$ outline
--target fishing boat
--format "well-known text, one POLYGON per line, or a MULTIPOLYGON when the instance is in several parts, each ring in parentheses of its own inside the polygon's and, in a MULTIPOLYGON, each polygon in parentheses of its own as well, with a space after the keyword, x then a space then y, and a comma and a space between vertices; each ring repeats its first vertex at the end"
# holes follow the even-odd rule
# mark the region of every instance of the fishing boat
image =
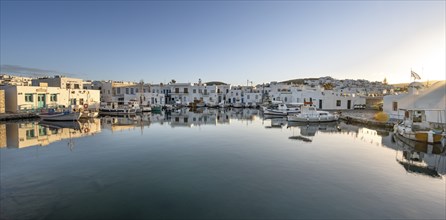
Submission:
POLYGON ((206 104, 203 102, 200 102, 196 103, 195 107, 197 108, 201 108, 206 107, 206 104))
POLYGON ((404 118, 402 122, 394 126, 394 133, 404 138, 415 141, 427 143, 441 143, 446 137, 446 133, 444 128, 445 124, 442 122, 436 123, 436 125, 433 125, 426 120, 427 114, 432 115, 432 112, 438 112, 441 116, 446 110, 438 109, 401 109, 404 113, 404 118))
POLYGON ((313 106, 302 106, 299 113, 292 115, 288 115, 287 117, 288 121, 295 122, 331 122, 339 120, 339 116, 326 111, 319 111, 313 106))
MULTIPOLYGON (((266 101, 264 102, 260 104, 259 103, 260 109, 263 112, 268 109, 273 108, 277 108, 278 105, 284 103, 281 101, 266 101)), ((298 105, 297 107, 299 107, 298 105)))
POLYGON ((244 104, 240 102, 234 102, 236 103, 232 103, 232 107, 235 108, 243 108, 244 106, 244 104))
POLYGON ((75 112, 68 110, 57 112, 53 109, 51 109, 47 112, 37 114, 42 120, 53 121, 76 121, 80 119, 81 113, 79 112, 75 112))
POLYGON ((98 117, 99 113, 99 109, 98 109, 96 104, 88 105, 90 104, 84 103, 81 108, 78 108, 78 111, 80 111, 80 118, 87 119, 94 118, 98 117))
POLYGON ((206 102, 206 107, 211 108, 218 108, 219 106, 219 104, 215 102, 208 102, 207 104, 206 102))
POLYGON ((291 107, 286 104, 282 103, 279 104, 268 108, 266 108, 263 110, 264 114, 269 115, 275 115, 286 116, 290 114, 296 114, 300 112, 300 111, 299 107, 291 107))

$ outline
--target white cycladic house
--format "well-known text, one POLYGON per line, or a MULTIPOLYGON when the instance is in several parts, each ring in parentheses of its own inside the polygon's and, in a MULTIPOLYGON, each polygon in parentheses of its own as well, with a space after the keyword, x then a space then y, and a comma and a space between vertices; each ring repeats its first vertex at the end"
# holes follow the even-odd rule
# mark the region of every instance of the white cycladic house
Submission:
POLYGON ((405 114, 403 110, 414 110, 418 109, 421 110, 425 110, 426 120, 428 122, 435 123, 439 123, 443 124, 446 123, 446 81, 440 81, 427 88, 424 87, 422 83, 416 82, 410 83, 408 89, 408 93, 384 96, 383 101, 383 111, 387 113, 391 119, 403 119, 405 114))
POLYGON ((227 104, 228 103, 234 103, 249 104, 253 105, 262 103, 262 92, 255 87, 251 86, 234 86, 229 89, 227 94, 225 95, 227 104))
POLYGON ((159 93, 146 92, 146 93, 126 94, 124 94, 124 103, 128 103, 131 101, 137 101, 140 105, 144 106, 155 105, 164 105, 165 103, 165 94, 159 93))
POLYGON ((366 99, 354 93, 341 92, 334 90, 325 90, 317 86, 291 86, 293 87, 279 89, 276 91, 272 90, 269 95, 272 101, 281 101, 284 103, 311 103, 319 109, 330 110, 340 110, 353 109, 355 104, 366 104, 366 99))
POLYGON ((170 83, 171 91, 171 103, 178 103, 186 105, 193 101, 190 96, 189 94, 190 88, 191 90, 192 84, 190 83, 172 83, 171 85, 170 83))

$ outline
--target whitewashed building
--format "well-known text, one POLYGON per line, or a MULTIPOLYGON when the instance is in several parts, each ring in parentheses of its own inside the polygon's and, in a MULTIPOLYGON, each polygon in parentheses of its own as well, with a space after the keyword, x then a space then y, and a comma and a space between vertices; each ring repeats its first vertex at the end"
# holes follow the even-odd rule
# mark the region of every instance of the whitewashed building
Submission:
POLYGON ((231 86, 226 95, 226 99, 227 103, 235 104, 236 103, 242 104, 244 106, 247 104, 253 106, 262 102, 262 94, 260 90, 253 86, 231 86))
POLYGON ((57 75, 53 77, 45 77, 34 79, 32 79, 32 86, 38 86, 42 83, 46 83, 48 87, 58 87, 64 89, 83 89, 84 87, 84 83, 83 79, 66 77, 64 76, 57 75))
POLYGON ((137 94, 141 94, 150 93, 150 85, 148 84, 131 82, 121 81, 102 81, 98 82, 94 82, 94 88, 100 89, 101 93, 101 102, 108 105, 112 103, 116 103, 120 105, 125 105, 123 104, 129 103, 125 100, 125 96, 132 97, 136 97, 137 94))
POLYGON ((128 103, 131 101, 136 101, 141 105, 145 106, 154 105, 165 105, 165 95, 161 93, 143 92, 144 93, 137 92, 139 93, 129 94, 124 94, 124 103, 128 103))
POLYGON ((44 108, 49 108, 62 106, 66 107, 70 106, 75 109, 82 108, 86 104, 90 108, 98 108, 100 101, 100 94, 99 90, 69 89, 64 89, 57 87, 48 87, 45 83, 41 83, 40 86, 15 86, 11 85, 7 86, 1 86, 0 89, 5 90, 5 106, 6 112, 16 113, 23 111, 36 110, 44 108))
POLYGON ((171 88, 170 86, 166 84, 161 83, 159 84, 152 84, 150 85, 150 89, 153 94, 163 94, 165 98, 163 102, 163 103, 167 104, 171 103, 171 88))
POLYGON ((5 85, 13 85, 24 86, 28 86, 32 85, 32 79, 34 78, 29 77, 17 76, 4 74, 0 74, 0 86, 5 85))
POLYGON ((404 110, 399 109, 410 109, 431 110, 425 112, 427 122, 436 123, 446 123, 446 81, 440 81, 427 88, 423 86, 423 84, 416 82, 410 83, 408 89, 408 93, 399 94, 391 95, 384 96, 383 111, 387 113, 391 119, 404 119, 404 110))
POLYGON ((354 105, 361 104, 365 104, 366 100, 364 97, 360 96, 355 93, 342 92, 334 90, 326 90, 318 85, 297 85, 281 86, 276 84, 269 92, 270 100, 275 101, 280 101, 287 104, 294 103, 310 103, 315 106, 319 109, 330 110, 342 110, 353 109, 354 105))
POLYGON ((171 88, 171 103, 176 103, 186 105, 187 105, 194 100, 190 97, 189 93, 190 89, 191 89, 192 85, 191 83, 172 83, 170 84, 169 84, 171 88))

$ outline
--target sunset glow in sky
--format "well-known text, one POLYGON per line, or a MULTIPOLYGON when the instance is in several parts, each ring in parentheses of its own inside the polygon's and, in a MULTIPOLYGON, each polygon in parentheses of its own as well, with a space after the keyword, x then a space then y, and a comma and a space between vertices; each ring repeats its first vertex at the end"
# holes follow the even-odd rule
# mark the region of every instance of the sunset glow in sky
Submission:
POLYGON ((411 69, 419 74, 423 80, 445 80, 445 38, 445 1, 358 1, 326 1, 308 2, 304 1, 228 2, 177 1, 169 2, 122 1, 66 2, 1 1, 1 12, 0 47, 2 72, 30 68, 47 70, 87 79, 105 79, 138 81, 143 78, 146 82, 160 83, 175 79, 179 82, 212 81, 217 80, 235 84, 246 84, 247 80, 257 83, 307 77, 331 76, 336 78, 363 79, 382 81, 386 76, 390 83, 409 82, 411 69))

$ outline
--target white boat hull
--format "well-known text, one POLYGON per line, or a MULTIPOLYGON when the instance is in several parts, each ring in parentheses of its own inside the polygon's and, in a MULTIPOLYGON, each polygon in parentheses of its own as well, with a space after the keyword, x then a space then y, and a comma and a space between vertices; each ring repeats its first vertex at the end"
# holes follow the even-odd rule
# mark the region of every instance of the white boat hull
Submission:
POLYGON ((288 111, 278 110, 264 109, 264 114, 271 115, 275 115, 286 116, 290 114, 295 114, 299 112, 298 110, 292 110, 288 111))
MULTIPOLYGON (((409 139, 413 141, 428 143, 430 142, 429 139, 430 131, 412 131, 411 127, 408 127, 402 124, 395 125, 394 132, 394 133, 405 138, 409 139)), ((431 134, 432 136, 431 143, 440 143, 444 137, 445 138, 446 138, 446 134, 442 133, 436 133, 432 131, 431 134)))
POLYGON ((321 116, 317 116, 305 115, 297 114, 299 115, 291 115, 287 117, 289 122, 330 122, 337 121, 338 119, 338 117, 334 115, 321 116))
POLYGON ((68 113, 66 112, 62 112, 60 113, 42 114, 38 114, 38 115, 42 120, 51 121, 76 121, 80 119, 81 113, 79 112, 72 112, 68 113))
POLYGON ((232 106, 232 107, 237 108, 242 108, 245 106, 243 104, 239 103, 234 103, 232 106))

